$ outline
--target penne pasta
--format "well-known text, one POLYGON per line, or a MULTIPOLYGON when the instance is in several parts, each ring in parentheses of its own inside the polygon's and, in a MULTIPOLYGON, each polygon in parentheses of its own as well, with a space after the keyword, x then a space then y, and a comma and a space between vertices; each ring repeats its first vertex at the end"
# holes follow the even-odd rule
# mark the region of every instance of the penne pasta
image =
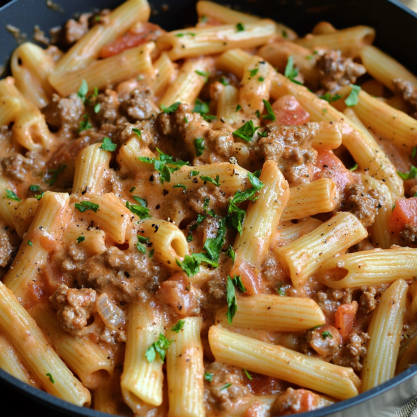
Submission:
POLYGON ((153 84, 153 91, 155 96, 158 96, 164 92, 172 82, 175 75, 176 71, 175 67, 173 63, 169 58, 166 53, 162 53, 158 60, 154 63, 155 77, 153 84))

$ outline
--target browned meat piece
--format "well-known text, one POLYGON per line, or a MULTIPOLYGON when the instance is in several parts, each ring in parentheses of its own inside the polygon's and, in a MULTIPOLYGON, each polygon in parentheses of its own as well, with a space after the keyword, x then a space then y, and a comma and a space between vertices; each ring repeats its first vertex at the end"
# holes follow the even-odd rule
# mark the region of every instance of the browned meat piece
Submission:
POLYGON ((334 356, 338 353, 342 344, 342 339, 340 334, 338 330, 334 327, 326 324, 318 328, 308 332, 306 337, 306 341, 311 348, 320 355, 321 359, 328 361, 332 360, 334 356))
POLYGON ((271 416, 282 416, 295 414, 314 410, 325 406, 319 395, 316 394, 308 390, 288 388, 285 392, 277 397, 271 409, 271 416))
POLYGON ((58 43, 68 47, 71 46, 81 38, 89 30, 88 19, 93 15, 90 13, 84 13, 80 15, 78 20, 73 19, 69 19, 60 33, 58 43))
POLYGON ((189 281, 184 273, 181 272, 174 275, 160 285, 160 287, 156 294, 157 299, 164 305, 165 304, 171 307, 178 316, 183 317, 198 314, 197 305, 197 299, 189 281))
POLYGON ((13 251, 13 248, 11 244, 8 236, 5 230, 1 229, 0 230, 0 267, 4 267, 8 265, 11 259, 13 251))
POLYGON ((417 227, 412 225, 406 224, 403 231, 400 232, 400 237, 406 242, 413 243, 411 244, 416 244, 417 242, 417 227))
POLYGON ((362 362, 366 355, 367 354, 367 350, 365 346, 370 337, 367 333, 361 331, 353 332, 348 336, 344 342, 342 347, 338 354, 333 358, 333 363, 339 365, 348 367, 352 367, 355 371, 360 372, 363 366, 361 362, 362 362))
POLYGON ((216 411, 223 411, 227 415, 232 415, 234 408, 238 406, 241 400, 245 397, 250 395, 250 390, 247 384, 247 378, 241 369, 221 363, 215 362, 205 367, 205 371, 213 375, 213 378, 211 382, 205 382, 205 388, 204 392, 205 398, 205 403, 208 410, 216 411), (225 389, 226 384, 232 384, 225 389))
POLYGON ((317 123, 307 123, 301 126, 279 126, 274 124, 267 126, 265 130, 267 136, 263 138, 255 145, 254 149, 260 159, 269 160, 274 160, 291 186, 311 181, 313 177, 313 171, 317 158, 317 151, 311 148, 310 144, 317 127, 317 123))
POLYGON ((1 159, 1 165, 3 172, 3 174, 11 179, 21 182, 24 181, 31 167, 31 161, 20 154, 14 154, 14 155, 1 159))
POLYGON ((75 335, 79 335, 87 324, 87 321, 91 314, 95 310, 96 294, 94 290, 86 288, 80 289, 69 289, 66 285, 61 284, 58 289, 54 292, 50 298, 50 301, 55 310, 57 311, 56 315, 62 329, 71 334, 75 335))
POLYGON ((158 133, 156 130, 156 118, 157 117, 153 116, 147 120, 141 121, 134 124, 128 123, 123 123, 117 126, 113 139, 113 142, 118 143, 120 146, 132 137, 138 137, 136 133, 132 129, 137 129, 141 132, 140 135, 140 142, 148 146, 153 143, 158 137, 158 133))
POLYGON ((338 307, 342 304, 350 304, 352 301, 352 294, 353 290, 349 288, 340 290, 338 289, 328 289, 325 291, 318 291, 314 298, 315 300, 326 315, 327 316, 332 319, 338 307))
POLYGON ((136 89, 130 93, 130 97, 126 100, 121 103, 121 109, 123 113, 127 116, 130 122, 135 122, 147 119, 157 112, 153 101, 153 95, 152 91, 149 87, 148 89, 142 90, 136 89))
POLYGON ((356 82, 357 78, 366 73, 365 67, 359 64, 353 62, 351 58, 345 58, 341 56, 341 52, 332 50, 324 53, 317 58, 316 64, 319 76, 319 84, 328 92, 334 93, 342 87, 356 82))
POLYGON ((60 130, 61 128, 66 131, 77 131, 79 126, 79 121, 84 111, 84 105, 81 99, 76 94, 72 94, 67 98, 61 98, 58 94, 53 94, 51 101, 47 106, 42 109, 46 121, 49 126, 56 130, 60 130))
POLYGON ((94 118, 100 125, 105 124, 115 124, 118 116, 118 109, 120 104, 117 96, 116 92, 110 89, 106 89, 104 93, 99 94, 96 98, 94 106, 99 106, 99 110, 94 116, 94 118))
POLYGON ((197 213, 205 214, 211 210, 215 209, 215 214, 219 215, 224 210, 225 210, 228 204, 228 199, 225 192, 222 191, 217 187, 211 191, 207 186, 203 185, 194 192, 187 195, 187 203, 191 209, 197 213))
POLYGON ((411 110, 410 114, 413 118, 417 119, 417 87, 409 81, 401 79, 402 78, 398 78, 393 80, 393 85, 394 83, 396 93, 400 94, 405 102, 409 105, 411 110))
POLYGON ((381 206, 384 197, 380 196, 377 190, 372 189, 368 191, 366 189, 362 184, 350 184, 345 189, 345 196, 342 202, 342 209, 345 211, 349 211, 359 219, 365 227, 371 226, 374 222, 377 211, 381 206))

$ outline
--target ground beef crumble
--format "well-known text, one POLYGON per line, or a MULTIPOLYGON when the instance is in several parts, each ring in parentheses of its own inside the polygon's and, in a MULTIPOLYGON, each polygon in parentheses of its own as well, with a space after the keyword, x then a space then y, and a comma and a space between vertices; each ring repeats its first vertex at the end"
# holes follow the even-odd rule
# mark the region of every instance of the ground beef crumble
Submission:
POLYGON ((392 80, 395 87, 395 92, 400 95, 403 99, 410 107, 410 114, 413 118, 417 119, 417 88, 412 82, 399 78, 392 80))
POLYGON ((1 229, 0 232, 0 267, 6 267, 10 261, 13 253, 14 249, 10 242, 9 238, 5 230, 1 229))
POLYGON ((333 363, 337 365, 348 367, 352 367, 355 371, 360 372, 363 366, 362 364, 363 360, 366 356, 367 350, 365 346, 367 342, 370 338, 368 334, 362 331, 353 332, 347 337, 342 346, 340 350, 333 359, 333 363))
POLYGON ((413 244, 417 244, 417 227, 409 224, 406 224, 404 228, 405 229, 400 232, 400 237, 406 242, 413 244))

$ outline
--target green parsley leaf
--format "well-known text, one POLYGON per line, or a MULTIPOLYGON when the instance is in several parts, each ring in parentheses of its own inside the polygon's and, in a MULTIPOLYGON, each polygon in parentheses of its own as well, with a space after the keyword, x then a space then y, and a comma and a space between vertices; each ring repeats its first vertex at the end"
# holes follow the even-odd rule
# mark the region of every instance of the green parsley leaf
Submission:
POLYGON ((324 331, 321 336, 322 336, 323 339, 326 339, 328 337, 333 338, 332 334, 328 331, 324 331))
POLYGON ((224 385, 220 390, 221 391, 230 387, 231 385, 232 387, 232 383, 228 383, 224 385))
POLYGON ((252 380, 252 378, 248 371, 245 369, 243 369, 243 370, 245 374, 249 380, 252 380))
POLYGON ((33 247, 33 243, 29 240, 28 239, 27 244, 32 247, 33 247))
POLYGON ((285 290, 281 287, 280 287, 276 289, 278 294, 278 295, 282 296, 286 296, 285 290))
POLYGON ((204 379, 209 382, 211 382, 213 378, 214 374, 213 373, 209 373, 207 371, 204 375, 204 379))
POLYGON ((179 320, 175 326, 170 329, 178 334, 180 330, 184 327, 185 321, 186 320, 179 320))
POLYGON ((210 199, 209 197, 205 197, 203 206, 203 210, 206 211, 208 208, 210 203, 210 199))
POLYGON ((99 208, 99 205, 91 202, 89 201, 82 201, 79 203, 75 203, 75 208, 81 212, 83 213, 84 212, 88 210, 93 210, 96 214, 99 208))
POLYGON ((202 71, 198 70, 196 70, 195 73, 206 78, 207 81, 210 76, 210 72, 207 71, 207 72, 202 71))
POLYGON ((328 110, 326 108, 322 108, 323 113, 327 113, 328 110))
POLYGON ((205 15, 201 16, 201 17, 200 21, 204 23, 206 23, 208 20, 207 16, 203 16, 205 15))
POLYGON ((140 235, 137 235, 138 239, 139 242, 141 243, 148 244, 150 239, 149 237, 145 237, 140 235))
POLYGON ((85 241, 85 236, 78 236, 76 240, 77 244, 82 242, 85 241))
POLYGON ((131 193, 136 189, 135 185, 134 187, 133 187, 128 191, 131 193))
POLYGON ((234 278, 232 278, 230 279, 234 282, 233 283, 240 291, 245 292, 246 292, 246 289, 244 285, 241 280, 241 276, 240 275, 238 276, 235 274, 234 278))
POLYGON ((146 253, 146 249, 142 242, 143 242, 143 239, 147 239, 142 236, 138 235, 138 243, 137 241, 136 246, 138 250, 140 253, 144 254, 146 253))
POLYGON ((417 197, 417 192, 416 192, 413 197, 417 197))
POLYGON ((117 144, 114 143, 113 144, 111 139, 107 137, 104 137, 103 140, 103 142, 101 146, 101 149, 112 152, 116 149, 117 145, 117 144))
POLYGON ((54 379, 51 373, 47 373, 46 376, 48 376, 51 383, 52 382, 54 385, 55 383, 54 379))
POLYGON ((207 238, 204 244, 203 249, 207 251, 208 257, 214 262, 218 263, 220 255, 220 252, 224 244, 226 231, 226 219, 222 219, 220 222, 216 237, 214 238, 207 238))
POLYGON ((38 201, 44 196, 44 192, 43 191, 40 195, 36 195, 34 196, 38 201))
POLYGON ((220 81, 222 85, 226 86, 230 85, 230 83, 223 75, 220 81))
POLYGON ((56 169, 52 169, 48 170, 48 174, 52 174, 52 175, 49 180, 46 181, 46 183, 52 186, 57 181, 58 175, 64 171, 67 166, 66 164, 62 164, 56 169))
POLYGON ((79 124, 78 133, 85 130, 91 129, 92 127, 91 123, 89 121, 89 116, 90 115, 86 114, 81 117, 81 119, 82 119, 79 124))
POLYGON ((21 202, 21 200, 13 191, 6 189, 6 198, 9 199, 16 201, 21 202))
POLYGON ((173 188, 183 188, 185 190, 188 188, 183 184, 177 184, 172 187, 173 188))
POLYGON ((330 103, 331 103, 340 99, 344 97, 338 94, 332 95, 330 93, 326 93, 325 95, 319 97, 319 98, 324 100, 330 103))
POLYGON ((185 255, 184 259, 182 262, 177 259, 176 260, 177 265, 180 266, 189 277, 194 276, 199 272, 200 268, 199 269, 199 264, 195 259, 194 257, 189 255, 185 255))
POLYGON ((137 196, 133 196, 133 199, 143 206, 144 207, 146 208, 147 206, 147 202, 146 200, 142 198, 137 196))
POLYGON ((201 156, 206 148, 204 146, 204 138, 200 137, 202 138, 196 138, 194 141, 194 145, 197 157, 201 156))
POLYGON ((237 301, 234 284, 232 280, 228 275, 227 278, 227 283, 226 294, 228 307, 226 315, 229 324, 232 324, 233 320, 238 308, 237 301))
POLYGON ((236 108, 235 112, 237 112, 242 109, 241 105, 239 103, 236 108))
MULTIPOLYGON (((193 230, 194 230, 205 220, 207 216, 199 214, 198 215, 197 219, 194 224, 189 227, 190 234, 193 230)), ((190 241, 193 239, 191 238, 192 239, 188 241, 190 241)))
POLYGON ((188 119, 185 115, 184 117, 184 121, 185 123, 189 123, 188 119))
POLYGON ((244 25, 242 23, 238 23, 237 22, 236 27, 237 32, 240 32, 245 30, 244 25))
POLYGON ((413 159, 416 155, 416 152, 417 148, 414 146, 412 150, 412 157, 413 159))
POLYGON ((210 122, 216 119, 217 117, 218 116, 210 115, 202 115, 202 116, 205 121, 210 122))
POLYGON ((143 220, 143 219, 150 218, 149 209, 141 205, 131 204, 130 202, 126 201, 126 206, 132 213, 136 214, 139 218, 143 220))
POLYGON ((260 76, 258 79, 258 81, 262 82, 266 79, 262 76, 260 76))
POLYGON ((174 36, 178 37, 184 37, 184 34, 183 33, 179 33, 174 36))
POLYGON ((255 177, 259 178, 262 172, 261 168, 260 170, 255 171, 253 174, 255 177))
POLYGON ((259 69, 260 68, 254 68, 256 69, 249 70, 250 76, 253 77, 258 73, 259 69))
POLYGON ((414 179, 417 175, 417 168, 412 165, 410 171, 407 173, 405 173, 397 171, 398 175, 404 180, 414 179))
POLYGON ((288 35, 286 31, 287 30, 282 30, 282 36, 284 39, 288 39, 288 35))
POLYGON ((161 333, 160 332, 158 340, 151 345, 147 350, 145 354, 145 356, 150 363, 153 362, 156 358, 156 353, 158 353, 163 364, 166 356, 166 352, 173 341, 170 341, 161 333))
POLYGON ((151 259, 153 258, 154 252, 156 250, 152 249, 149 253, 148 257, 151 259))
POLYGON ((99 112, 101 108, 101 107, 100 103, 97 103, 94 107, 94 113, 97 113, 95 114, 99 113, 99 112))
POLYGON ((392 212, 393 212, 396 206, 395 202, 392 207, 392 212))
POLYGON ((204 183, 210 182, 217 186, 220 186, 219 178, 219 174, 218 176, 217 174, 216 179, 214 179, 208 176, 200 176, 200 179, 204 181, 204 183))
POLYGON ((41 189, 39 185, 30 185, 29 188, 29 190, 33 192, 40 191, 40 189, 41 189))
POLYGON ((261 116, 260 112, 258 109, 255 113, 255 114, 259 119, 261 116))
POLYGON ((271 105, 268 101, 264 100, 263 101, 264 105, 267 112, 267 115, 263 115, 262 118, 268 120, 274 121, 276 120, 276 116, 273 110, 271 105))
POLYGON ((228 256, 232 259, 233 263, 234 264, 236 256, 232 246, 230 244, 226 252, 227 257, 228 256))
POLYGON ((193 109, 193 113, 200 113, 201 115, 205 115, 209 113, 210 109, 209 104, 205 102, 204 102, 197 98, 195 101, 195 105, 193 109))
POLYGON ((197 176, 200 172, 201 171, 192 170, 191 172, 190 170, 190 175, 193 176, 197 176))
POLYGON ((355 164, 352 168, 348 169, 351 171, 355 171, 358 167, 358 164, 355 164))
POLYGON ((87 93, 88 93, 88 85, 85 79, 83 79, 80 87, 77 93, 77 96, 84 102, 85 102, 87 93))
POLYGON ((249 142, 252 140, 255 133, 257 129, 261 128, 259 127, 254 127, 253 121, 251 120, 249 121, 248 121, 238 129, 232 133, 233 135, 242 139, 247 142, 249 142))
POLYGON ((141 130, 137 128, 132 128, 132 132, 134 132, 141 140, 141 130))
POLYGON ((302 83, 294 79, 298 76, 298 72, 299 73, 297 68, 294 68, 294 57, 292 56, 291 55, 288 59, 284 74, 289 80, 299 85, 303 85, 302 83))
POLYGON ((309 331, 313 331, 323 326, 322 323, 321 325, 317 325, 310 329, 309 330, 309 331))
POLYGON ((162 105, 161 108, 164 113, 172 113, 176 111, 181 103, 182 102, 177 102, 168 107, 164 107, 166 106, 162 105))
POLYGON ((352 90, 351 91, 347 98, 345 100, 345 104, 349 107, 354 106, 358 104, 359 92, 360 94, 361 87, 356 85, 351 85, 352 90))

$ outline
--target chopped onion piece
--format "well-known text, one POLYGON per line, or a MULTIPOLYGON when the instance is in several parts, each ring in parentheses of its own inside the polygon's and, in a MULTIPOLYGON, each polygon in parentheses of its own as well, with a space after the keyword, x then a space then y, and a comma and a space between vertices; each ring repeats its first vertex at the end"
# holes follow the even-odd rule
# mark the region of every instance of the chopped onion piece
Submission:
POLYGON ((103 321, 105 325, 115 330, 125 323, 125 315, 123 311, 117 306, 113 302, 105 292, 98 297, 96 301, 97 311, 103 321))

